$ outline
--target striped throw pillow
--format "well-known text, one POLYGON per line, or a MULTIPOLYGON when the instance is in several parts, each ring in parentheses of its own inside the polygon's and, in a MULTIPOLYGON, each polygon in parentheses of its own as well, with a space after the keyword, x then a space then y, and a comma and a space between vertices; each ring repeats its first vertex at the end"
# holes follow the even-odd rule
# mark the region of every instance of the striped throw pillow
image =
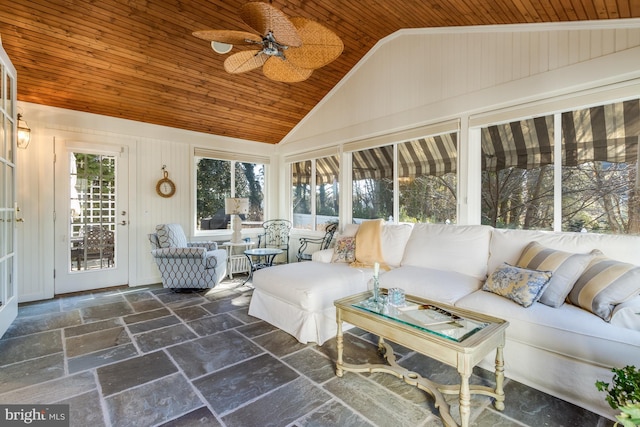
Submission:
POLYGON ((578 278, 579 278, 596 254, 594 252, 587 254, 578 254, 552 249, 544 246, 537 242, 533 241, 524 248, 519 259, 515 264, 519 267, 537 270, 552 271, 552 276, 548 286, 542 295, 539 301, 544 304, 555 308, 559 307, 563 304, 578 278))
POLYGON ((616 305, 622 303, 635 296, 640 295, 640 267, 634 265, 613 260, 601 255, 593 260, 575 284, 569 295, 569 299, 571 303, 597 315, 606 321, 610 320, 612 312, 616 305))

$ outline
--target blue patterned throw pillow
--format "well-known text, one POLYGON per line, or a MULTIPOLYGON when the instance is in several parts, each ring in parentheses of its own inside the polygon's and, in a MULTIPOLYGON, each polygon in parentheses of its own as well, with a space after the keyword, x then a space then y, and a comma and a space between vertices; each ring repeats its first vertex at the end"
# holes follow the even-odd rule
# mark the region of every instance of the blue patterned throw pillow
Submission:
POLYGON ((530 306, 538 300, 548 285, 552 276, 552 272, 534 270, 518 267, 504 263, 499 267, 489 276, 482 289, 510 299, 526 308, 530 306))

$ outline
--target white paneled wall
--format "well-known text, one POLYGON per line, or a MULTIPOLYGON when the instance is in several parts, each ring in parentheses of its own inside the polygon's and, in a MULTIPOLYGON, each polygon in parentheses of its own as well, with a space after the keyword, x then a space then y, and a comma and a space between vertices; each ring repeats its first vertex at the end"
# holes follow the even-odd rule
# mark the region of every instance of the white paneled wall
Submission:
POLYGON ((154 231, 156 224, 165 223, 180 223, 188 235, 191 225, 189 216, 191 201, 191 181, 190 174, 192 157, 189 144, 178 144, 165 141, 149 140, 144 139, 138 141, 137 150, 141 159, 138 163, 135 172, 140 186, 134 203, 136 204, 138 223, 132 225, 131 231, 138 245, 138 251, 137 275, 141 283, 149 283, 159 278, 153 258, 149 255, 150 247, 148 239, 148 234, 154 231), (169 178, 176 184, 176 194, 170 198, 165 198, 158 196, 155 189, 157 181, 163 177, 163 165, 169 173, 169 178))
MULTIPOLYGON (((479 106, 465 102, 465 97, 518 81, 553 72, 640 46, 640 20, 607 21, 552 24, 404 30, 397 32, 379 43, 301 123, 283 142, 289 144, 298 142, 307 146, 348 141, 399 129, 419 126, 412 114, 406 114, 404 119, 399 113, 420 110, 459 114, 479 106)), ((532 87, 530 97, 544 96, 540 89, 532 87)), ((436 121, 447 117, 424 116, 422 122, 436 121)), ((613 76, 617 71, 613 65, 610 71, 613 76)))
MULTIPOLYGON (((147 236, 158 223, 173 222, 182 224, 188 237, 192 234, 193 220, 192 167, 194 146, 228 151, 232 146, 235 152, 274 158, 271 164, 276 164, 275 149, 272 145, 192 132, 33 104, 19 103, 19 108, 32 130, 32 141, 28 149, 18 151, 18 202, 25 222, 18 227, 19 286, 19 302, 51 298, 54 294, 53 196, 54 192, 53 142, 54 138, 97 143, 120 144, 128 147, 129 171, 129 285, 134 286, 160 282, 158 270, 150 254, 150 245, 147 236), (157 195, 155 188, 158 180, 163 177, 163 164, 176 185, 176 194, 170 198, 163 198, 157 195)), ((273 198, 266 201, 273 204, 273 212, 278 211, 277 201, 273 198)))

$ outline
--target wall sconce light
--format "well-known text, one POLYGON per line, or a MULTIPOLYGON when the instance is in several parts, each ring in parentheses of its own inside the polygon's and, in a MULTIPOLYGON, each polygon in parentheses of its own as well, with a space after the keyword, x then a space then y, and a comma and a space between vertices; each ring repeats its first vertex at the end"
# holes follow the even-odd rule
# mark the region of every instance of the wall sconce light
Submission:
POLYGON ((241 242, 241 238, 242 220, 239 216, 248 214, 249 210, 249 198, 225 198, 225 214, 229 215, 233 215, 232 222, 232 229, 233 231, 231 239, 232 244, 241 242))
POLYGON ((30 136, 31 130, 28 126, 26 122, 22 118, 22 114, 17 114, 18 125, 17 123, 18 133, 17 144, 18 148, 26 149, 30 142, 30 136))

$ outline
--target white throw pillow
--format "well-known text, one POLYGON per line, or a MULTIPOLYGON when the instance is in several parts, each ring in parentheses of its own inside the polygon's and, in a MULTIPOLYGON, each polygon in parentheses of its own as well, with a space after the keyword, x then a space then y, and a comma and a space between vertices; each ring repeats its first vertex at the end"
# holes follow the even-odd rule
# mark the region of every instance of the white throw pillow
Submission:
POLYGON ((385 263, 389 266, 394 268, 400 266, 408 239, 409 239, 412 231, 412 226, 409 224, 385 224, 382 226, 381 237, 381 242, 382 252, 385 263))
POLYGON ((487 265, 489 253, 489 245, 492 227, 481 225, 474 225, 464 226, 460 225, 428 224, 421 223, 414 225, 409 239, 406 245, 401 265, 406 265, 458 272, 477 278, 484 281, 487 274, 487 265))

